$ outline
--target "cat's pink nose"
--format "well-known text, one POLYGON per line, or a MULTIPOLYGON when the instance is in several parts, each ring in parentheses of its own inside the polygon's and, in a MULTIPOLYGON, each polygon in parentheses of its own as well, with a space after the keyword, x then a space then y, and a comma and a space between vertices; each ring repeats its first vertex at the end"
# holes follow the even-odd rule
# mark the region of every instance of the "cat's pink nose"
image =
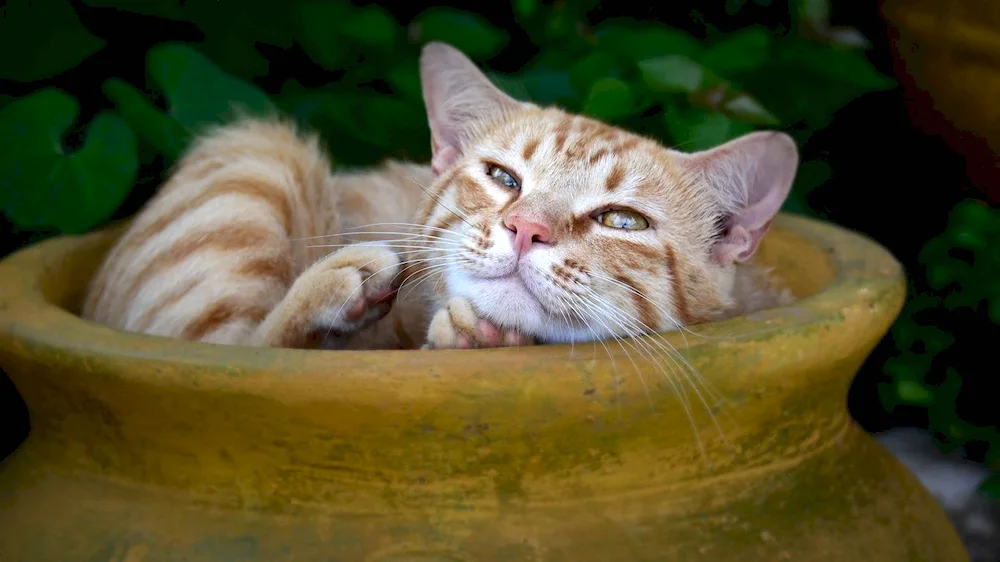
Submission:
POLYGON ((551 229, 544 224, 526 219, 519 215, 509 215, 504 220, 505 225, 514 235, 513 249, 518 256, 524 255, 534 243, 551 243, 551 229))

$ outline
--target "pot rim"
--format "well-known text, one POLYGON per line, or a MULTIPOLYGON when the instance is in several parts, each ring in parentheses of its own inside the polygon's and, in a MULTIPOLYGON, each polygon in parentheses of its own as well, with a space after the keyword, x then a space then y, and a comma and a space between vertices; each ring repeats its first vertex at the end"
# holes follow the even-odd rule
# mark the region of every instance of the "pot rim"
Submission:
MULTIPOLYGON (((306 381, 299 391, 309 394, 312 383, 324 378, 371 380, 411 379, 420 371, 435 379, 455 377, 465 369, 479 374, 523 368, 529 365, 542 369, 555 363, 577 360, 585 363, 627 361, 626 353, 609 345, 604 353, 577 353, 579 359, 569 359, 573 346, 568 344, 473 350, 389 350, 337 351, 260 348, 211 344, 120 331, 83 319, 67 309, 82 295, 84 283, 66 284, 66 278, 89 278, 85 254, 96 259, 117 233, 115 227, 80 236, 60 236, 26 247, 0 261, 0 360, 10 353, 46 364, 76 365, 154 384, 177 384, 271 394, 291 379, 275 380, 274 371, 295 372, 294 378, 306 381)), ((804 239, 814 252, 823 253, 832 270, 832 279, 818 291, 787 306, 691 327, 692 333, 677 332, 662 334, 664 340, 683 352, 712 352, 725 346, 726 353, 762 344, 809 326, 841 327, 824 333, 824 345, 836 347, 838 338, 847 342, 878 341, 901 309, 906 286, 901 265, 885 248, 863 235, 826 222, 795 215, 779 214, 771 231, 804 239), (866 308, 876 321, 844 323, 845 310, 866 308)), ((805 361, 823 360, 820 353, 805 361)))

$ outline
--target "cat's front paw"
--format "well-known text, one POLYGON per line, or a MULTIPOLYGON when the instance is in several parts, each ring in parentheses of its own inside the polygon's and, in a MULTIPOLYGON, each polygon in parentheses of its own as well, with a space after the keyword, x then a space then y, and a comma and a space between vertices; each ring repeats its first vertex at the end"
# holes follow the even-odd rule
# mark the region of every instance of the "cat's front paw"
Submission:
POLYGON ((295 287, 302 295, 302 303, 313 317, 313 328, 330 336, 338 337, 352 334, 384 317, 392 307, 399 287, 400 259, 396 253, 382 246, 358 244, 343 248, 312 265, 302 276, 295 287))
POLYGON ((468 299, 461 297, 453 297, 440 309, 435 314, 428 329, 428 337, 423 349, 452 349, 496 347, 530 345, 535 343, 533 339, 514 330, 500 328, 478 316, 468 299))

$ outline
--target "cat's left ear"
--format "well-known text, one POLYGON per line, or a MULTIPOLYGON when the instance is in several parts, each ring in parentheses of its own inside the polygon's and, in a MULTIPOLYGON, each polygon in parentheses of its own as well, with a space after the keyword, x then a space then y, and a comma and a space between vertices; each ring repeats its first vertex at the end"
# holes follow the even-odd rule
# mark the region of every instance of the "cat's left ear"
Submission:
POLYGON ((467 145, 477 124, 503 118, 523 105, 497 88, 463 53, 447 44, 439 42, 430 42, 423 47, 420 62, 420 68, 423 96, 427 111, 432 143, 432 168, 435 174, 439 174, 453 165, 467 145))
POLYGON ((749 133, 715 148, 688 156, 688 162, 694 172, 701 176, 715 193, 725 216, 724 229, 714 249, 715 259, 722 265, 727 266, 735 262, 745 262, 755 253, 761 240, 768 230, 773 219, 784 203, 792 186, 799 163, 798 148, 789 135, 775 131, 749 133))

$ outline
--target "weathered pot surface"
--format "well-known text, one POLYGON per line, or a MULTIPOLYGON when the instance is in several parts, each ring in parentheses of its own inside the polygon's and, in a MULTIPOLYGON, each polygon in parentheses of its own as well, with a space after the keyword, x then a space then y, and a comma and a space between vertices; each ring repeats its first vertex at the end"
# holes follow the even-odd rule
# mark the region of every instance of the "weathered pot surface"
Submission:
POLYGON ((613 343, 487 350, 340 352, 259 349, 208 345, 117 332, 74 316, 84 285, 116 232, 48 240, 0 262, 0 362, 29 405, 33 430, 27 441, 0 466, 0 561, 296 560, 402 562, 682 560, 957 561, 968 558, 945 516, 915 478, 852 422, 845 405, 851 377, 899 312, 905 291, 901 267, 883 248, 863 237, 820 222, 782 215, 760 252, 803 298, 791 306, 664 336, 701 378, 684 377, 680 361, 649 357, 613 343))

